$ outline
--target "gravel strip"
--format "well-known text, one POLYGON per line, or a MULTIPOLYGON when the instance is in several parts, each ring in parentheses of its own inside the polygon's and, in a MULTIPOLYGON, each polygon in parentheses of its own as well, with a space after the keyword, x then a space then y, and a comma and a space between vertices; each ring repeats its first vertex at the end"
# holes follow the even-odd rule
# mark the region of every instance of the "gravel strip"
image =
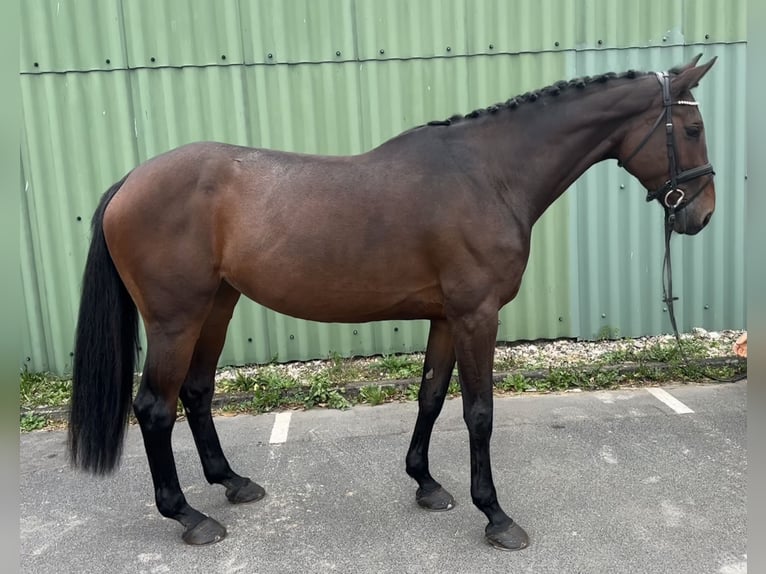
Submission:
MULTIPOLYGON (((638 352, 657 345, 675 345, 675 338, 672 334, 631 339, 591 341, 579 341, 567 339, 548 341, 520 342, 499 345, 495 351, 495 371, 547 369, 590 365, 602 361, 607 354, 618 352, 638 352)), ((232 381, 238 376, 252 377, 267 371, 289 377, 300 383, 307 383, 313 375, 329 370, 334 362, 329 360, 263 365, 253 365, 221 368, 216 375, 216 382, 232 381)), ((696 358, 731 357, 733 344, 744 331, 730 330, 715 332, 697 328, 681 336, 683 341, 696 342, 705 354, 696 358)), ((350 378, 354 382, 388 380, 400 378, 381 369, 381 357, 343 359, 339 367, 347 373, 358 375, 350 378)), ((413 353, 405 356, 413 362, 422 365, 425 353, 413 353)))

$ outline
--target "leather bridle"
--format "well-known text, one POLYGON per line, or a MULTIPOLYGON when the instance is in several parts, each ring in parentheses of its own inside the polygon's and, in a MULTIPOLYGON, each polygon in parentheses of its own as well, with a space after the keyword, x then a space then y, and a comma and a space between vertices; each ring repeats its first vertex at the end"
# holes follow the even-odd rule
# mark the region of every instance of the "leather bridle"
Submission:
POLYGON ((699 102, 683 100, 672 101, 670 92, 671 76, 666 72, 656 72, 655 75, 662 89, 663 101, 663 108, 650 130, 634 150, 625 160, 618 161, 618 166, 624 167, 641 151, 665 118, 665 125, 669 170, 669 178, 663 186, 653 191, 649 190, 646 198, 647 202, 660 198, 666 213, 666 223, 672 224, 677 213, 691 204, 710 184, 715 173, 710 163, 683 171, 679 170, 677 158, 672 115, 672 107, 678 105, 697 106, 699 102), (708 175, 712 176, 690 196, 686 198, 686 191, 677 186, 708 175), (673 194, 677 194, 677 198, 672 198, 673 194))

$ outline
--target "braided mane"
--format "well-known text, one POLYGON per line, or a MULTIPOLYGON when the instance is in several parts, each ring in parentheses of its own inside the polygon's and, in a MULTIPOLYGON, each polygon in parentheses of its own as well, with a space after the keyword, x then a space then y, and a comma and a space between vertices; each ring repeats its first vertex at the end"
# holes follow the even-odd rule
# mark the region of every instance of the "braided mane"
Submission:
MULTIPOLYGON (((448 126, 465 120, 478 118, 490 114, 495 114, 503 110, 514 110, 523 104, 533 103, 544 97, 557 97, 564 91, 568 91, 573 89, 582 90, 593 84, 604 84, 610 80, 625 79, 632 79, 647 75, 647 72, 642 72, 630 70, 621 74, 611 72, 591 77, 587 76, 566 81, 560 81, 546 87, 511 98, 504 102, 491 105, 485 108, 481 108, 464 115, 456 114, 444 120, 436 120, 428 122, 428 126, 448 126)), ((680 68, 672 68, 669 73, 674 75, 679 72, 680 68)))

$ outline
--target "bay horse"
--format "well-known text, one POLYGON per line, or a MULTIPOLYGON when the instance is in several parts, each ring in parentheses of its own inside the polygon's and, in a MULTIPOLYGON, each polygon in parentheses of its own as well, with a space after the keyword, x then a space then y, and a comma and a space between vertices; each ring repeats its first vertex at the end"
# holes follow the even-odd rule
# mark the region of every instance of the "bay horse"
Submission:
POLYGON ((211 413, 214 377, 230 319, 241 294, 277 312, 310 321, 350 323, 399 319, 430 319, 416 423, 406 458, 406 471, 417 483, 416 504, 433 511, 452 509, 455 500, 429 473, 428 450, 434 423, 440 413, 456 360, 469 439, 472 501, 487 516, 486 539, 495 547, 514 551, 528 546, 528 535, 499 505, 491 470, 490 443, 493 421, 492 371, 499 309, 516 297, 528 259, 532 226, 546 209, 594 163, 615 158, 661 203, 673 232, 695 235, 708 223, 715 208, 714 172, 708 161, 702 117, 690 92, 716 61, 698 66, 699 56, 665 73, 628 72, 564 81, 480 110, 415 127, 362 154, 347 157, 309 155, 207 142, 185 145, 142 163, 103 194, 93 218, 76 333, 68 446, 72 465, 95 474, 110 473, 119 461, 131 403, 143 436, 159 512, 183 525, 182 539, 189 544, 215 543, 226 535, 224 526, 189 505, 179 485, 171 442, 178 398, 182 402, 208 483, 223 485, 229 502, 242 503, 262 499, 265 489, 231 469, 220 444, 211 413), (139 312, 146 330, 147 348, 139 389, 133 398, 139 312))

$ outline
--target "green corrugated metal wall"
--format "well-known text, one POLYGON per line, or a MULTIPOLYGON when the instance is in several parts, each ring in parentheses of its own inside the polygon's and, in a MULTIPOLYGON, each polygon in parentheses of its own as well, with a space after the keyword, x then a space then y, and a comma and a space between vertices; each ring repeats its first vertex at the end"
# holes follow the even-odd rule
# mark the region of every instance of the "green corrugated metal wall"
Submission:
MULTIPOLYGON (((696 92, 707 123, 710 156, 717 170, 718 209, 709 229, 699 236, 674 241, 682 325, 721 329, 744 327, 744 119, 745 0, 649 0, 640 4, 607 0, 542 0, 538 2, 489 0, 182 0, 26 0, 22 5, 21 83, 23 100, 23 279, 26 293, 25 362, 30 369, 68 372, 81 275, 89 236, 88 222, 101 192, 142 160, 184 143, 204 139, 314 153, 347 154, 364 151, 414 125, 486 105, 558 80, 611 70, 668 68, 702 51, 721 60, 696 92)), ((520 295, 501 312, 500 340, 569 337, 592 338, 606 325, 632 336, 669 330, 660 302, 661 212, 645 204, 638 184, 613 165, 602 164, 589 171, 542 219, 534 230, 531 260, 520 295)), ((295 320, 242 301, 231 325, 222 363, 320 358, 332 351, 347 355, 422 350, 428 329, 424 322, 393 322, 358 325, 325 325, 295 320)))

